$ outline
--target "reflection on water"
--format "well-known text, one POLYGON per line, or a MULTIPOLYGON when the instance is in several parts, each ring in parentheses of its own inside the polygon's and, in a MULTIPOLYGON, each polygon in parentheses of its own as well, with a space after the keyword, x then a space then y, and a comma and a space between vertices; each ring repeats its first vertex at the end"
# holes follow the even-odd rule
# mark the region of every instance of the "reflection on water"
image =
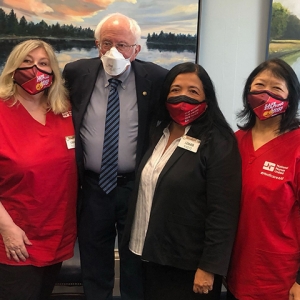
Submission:
POLYGON ((196 45, 183 45, 177 44, 172 45, 168 44, 148 43, 146 44, 147 48, 151 50, 156 50, 156 49, 160 51, 170 51, 180 53, 185 51, 186 49, 188 52, 195 53, 196 51, 196 45))
MULTIPOLYGON (((151 44, 146 45, 146 39, 141 39, 141 51, 136 58, 146 61, 150 61, 169 69, 178 63, 191 61, 194 62, 196 56, 194 47, 184 49, 178 46, 168 46, 163 45, 159 46, 151 44)), ((83 58, 90 58, 99 56, 93 40, 69 41, 66 40, 44 39, 54 47, 59 63, 60 68, 63 69, 66 63, 83 58)), ((7 58, 13 47, 22 40, 0 40, 0 71, 1 73, 7 58)), ((300 51, 289 55, 282 58, 292 66, 300 81, 300 51)))
MULTIPOLYGON (((147 48, 146 39, 141 39, 141 51, 137 57, 139 59, 156 63, 168 69, 179 63, 190 61, 195 62, 196 55, 192 48, 188 48, 188 50, 181 49, 177 47, 175 48, 168 48, 162 47, 159 49, 152 45, 147 48)), ((51 39, 45 39, 45 41, 49 43, 54 47, 59 63, 60 68, 63 69, 66 63, 83 58, 90 58, 98 56, 98 50, 95 45, 93 40, 73 41, 66 41, 51 39)), ((0 71, 1 73, 7 58, 13 47, 21 41, 21 40, 0 41, 0 71)))
POLYGON ((292 66, 295 71, 297 75, 299 80, 300 80, 300 51, 298 51, 294 53, 283 57, 281 58, 284 60, 289 64, 292 66))

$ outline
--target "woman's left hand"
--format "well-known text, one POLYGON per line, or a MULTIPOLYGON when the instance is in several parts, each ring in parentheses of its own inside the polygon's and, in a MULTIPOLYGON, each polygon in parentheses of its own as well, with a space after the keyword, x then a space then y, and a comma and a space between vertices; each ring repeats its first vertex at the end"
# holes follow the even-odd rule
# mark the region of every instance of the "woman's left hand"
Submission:
POLYGON ((295 282, 289 292, 289 300, 300 300, 300 286, 299 284, 295 282))
POLYGON ((198 268, 195 274, 193 289, 194 292, 202 294, 202 293, 206 294, 213 289, 214 275, 214 274, 204 271, 198 268))

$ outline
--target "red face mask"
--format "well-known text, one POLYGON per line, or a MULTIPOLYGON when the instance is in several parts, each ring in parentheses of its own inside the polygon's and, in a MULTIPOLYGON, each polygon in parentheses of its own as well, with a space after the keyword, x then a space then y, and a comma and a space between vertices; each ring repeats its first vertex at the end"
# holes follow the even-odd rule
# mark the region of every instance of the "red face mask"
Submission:
POLYGON ((288 100, 280 97, 274 94, 267 90, 262 90, 264 91, 253 92, 249 92, 247 96, 247 100, 250 106, 253 110, 257 117, 261 120, 265 120, 269 118, 273 117, 277 115, 283 114, 286 110, 288 106, 288 100))
POLYGON ((172 119, 177 123, 183 126, 185 126, 189 124, 201 116, 205 111, 207 107, 207 104, 205 100, 201 102, 198 101, 194 99, 184 95, 180 95, 180 96, 168 98, 166 102, 166 106, 172 119))
POLYGON ((31 66, 33 67, 20 68, 16 69, 13 76, 14 82, 24 89, 28 94, 34 95, 39 93, 51 86, 53 79, 53 72, 51 73, 46 72, 40 69, 35 65, 31 66))

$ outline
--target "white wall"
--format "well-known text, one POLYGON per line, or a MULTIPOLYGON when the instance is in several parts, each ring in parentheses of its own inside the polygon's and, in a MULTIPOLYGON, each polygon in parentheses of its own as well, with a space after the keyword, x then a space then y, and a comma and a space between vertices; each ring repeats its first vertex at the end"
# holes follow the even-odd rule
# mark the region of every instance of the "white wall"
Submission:
POLYGON ((220 107, 226 118, 234 130, 236 130, 236 112, 242 108, 242 93, 245 81, 252 70, 260 63, 265 60, 266 56, 268 29, 268 22, 271 5, 271 0, 201 0, 200 36, 199 43, 198 63, 204 67, 210 76, 214 83, 220 107))

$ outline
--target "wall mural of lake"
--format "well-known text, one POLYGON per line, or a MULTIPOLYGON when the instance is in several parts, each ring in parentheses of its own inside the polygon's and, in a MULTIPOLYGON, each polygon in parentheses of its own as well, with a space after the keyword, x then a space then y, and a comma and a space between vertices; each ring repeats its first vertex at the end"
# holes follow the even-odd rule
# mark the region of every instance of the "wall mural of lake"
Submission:
MULTIPOLYGON (((140 41, 141 47, 141 52, 139 53, 137 58, 142 60, 154 62, 164 67, 169 69, 179 63, 190 61, 195 62, 195 50, 191 49, 182 49, 178 48, 177 50, 170 49, 170 50, 152 47, 148 47, 145 38, 140 41)), ((73 41, 57 40, 41 38, 53 46, 59 62, 60 68, 63 69, 66 63, 83 58, 98 57, 98 51, 94 44, 94 40, 88 40, 83 42, 73 41)), ((13 47, 21 41, 21 39, 15 39, 9 42, 0 39, 0 73, 1 73, 7 58, 13 47)))
POLYGON ((126 0, 122 2, 101 0, 92 4, 82 0, 66 0, 59 3, 48 0, 32 0, 36 5, 20 5, 20 1, 12 0, 7 4, 0 0, 0 72, 1 72, 8 56, 13 47, 24 39, 33 38, 40 38, 51 44, 55 50, 61 69, 63 69, 66 63, 83 58, 89 58, 99 56, 94 43, 93 32, 99 21, 109 13, 121 12, 135 19, 142 29, 141 50, 137 58, 142 60, 154 62, 169 69, 179 63, 188 61, 197 62, 197 37, 200 0, 188 0, 184 1, 178 0, 167 1, 145 0, 126 0))
POLYGON ((270 28, 270 38, 268 50, 268 58, 278 57, 284 60, 292 66, 300 80, 300 0, 274 0, 272 3, 272 14, 270 28))

